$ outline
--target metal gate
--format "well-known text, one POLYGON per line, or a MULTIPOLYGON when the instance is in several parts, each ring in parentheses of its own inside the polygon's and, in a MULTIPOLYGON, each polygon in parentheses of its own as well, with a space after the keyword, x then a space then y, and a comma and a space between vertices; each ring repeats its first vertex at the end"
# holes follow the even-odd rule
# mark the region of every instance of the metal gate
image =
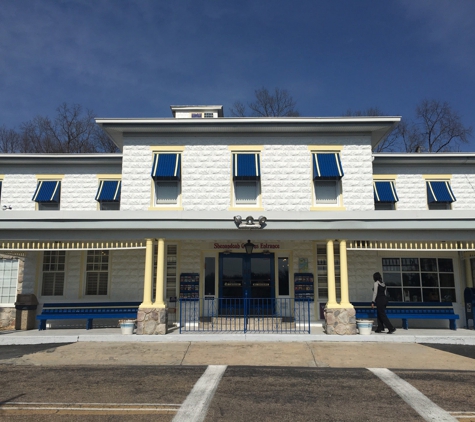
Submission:
POLYGON ((311 303, 309 299, 280 298, 222 298, 206 297, 197 299, 180 299, 180 333, 198 332, 215 333, 241 332, 246 333, 310 333, 310 309, 311 303))

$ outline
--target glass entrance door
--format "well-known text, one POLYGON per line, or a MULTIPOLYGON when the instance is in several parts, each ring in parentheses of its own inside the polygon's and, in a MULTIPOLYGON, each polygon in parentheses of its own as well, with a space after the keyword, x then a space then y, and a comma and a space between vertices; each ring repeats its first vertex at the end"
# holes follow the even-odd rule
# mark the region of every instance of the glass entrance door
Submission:
POLYGON ((220 254, 220 297, 229 299, 234 298, 257 298, 262 299, 275 297, 274 254, 220 254))

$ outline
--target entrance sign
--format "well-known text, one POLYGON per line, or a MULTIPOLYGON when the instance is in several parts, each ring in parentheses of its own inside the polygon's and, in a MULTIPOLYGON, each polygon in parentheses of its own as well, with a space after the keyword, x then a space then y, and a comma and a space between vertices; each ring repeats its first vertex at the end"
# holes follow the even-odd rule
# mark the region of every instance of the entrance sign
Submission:
MULTIPOLYGON (((246 244, 244 242, 240 243, 236 242, 228 243, 217 243, 217 242, 213 244, 213 248, 216 249, 221 249, 225 250, 234 249, 234 250, 245 249, 244 245, 246 244)), ((261 243, 254 243, 255 247, 259 249, 280 249, 280 244, 263 242, 259 242, 261 243)))

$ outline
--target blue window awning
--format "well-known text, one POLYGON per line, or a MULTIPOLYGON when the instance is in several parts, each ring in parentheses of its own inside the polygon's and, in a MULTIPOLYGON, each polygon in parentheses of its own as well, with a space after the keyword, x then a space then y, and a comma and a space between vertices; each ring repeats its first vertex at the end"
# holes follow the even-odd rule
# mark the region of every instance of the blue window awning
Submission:
POLYGON ((32 200, 38 202, 59 202, 60 195, 61 181, 39 181, 35 192, 33 196, 32 200))
POLYGON ((398 202, 398 197, 396 191, 395 186, 393 181, 373 181, 374 199, 375 202, 389 202, 391 203, 398 202))
POLYGON ((158 153, 154 155, 153 164, 151 174, 152 178, 159 180, 179 180, 181 177, 181 154, 167 153, 158 153))
POLYGON ((111 201, 118 202, 120 201, 121 187, 121 181, 116 181, 102 180, 99 185, 95 200, 100 202, 103 201, 111 201))
POLYGON ((452 191, 449 181, 426 181, 427 189, 428 201, 429 203, 440 202, 451 203, 457 201, 452 191))
POLYGON ((260 159, 259 154, 241 153, 234 153, 233 156, 233 180, 254 180, 260 178, 260 159))
POLYGON ((339 153, 313 153, 314 175, 314 179, 319 179, 323 178, 332 179, 339 179, 344 176, 339 153))

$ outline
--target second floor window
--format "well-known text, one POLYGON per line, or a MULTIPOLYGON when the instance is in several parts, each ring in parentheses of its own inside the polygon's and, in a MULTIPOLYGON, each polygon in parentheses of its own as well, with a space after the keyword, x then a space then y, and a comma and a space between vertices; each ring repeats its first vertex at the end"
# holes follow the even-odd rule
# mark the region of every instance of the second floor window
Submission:
POLYGON ((60 210, 60 204, 61 181, 39 180, 37 186, 36 190, 33 196, 32 200, 37 203, 37 209, 41 211, 60 210))
POLYGON ((395 186, 394 181, 383 181, 378 180, 373 182, 373 190, 374 196, 375 210, 394 210, 396 202, 399 200, 397 195, 395 186))
POLYGON ((341 179, 344 175, 340 159, 340 154, 334 152, 328 153, 313 153, 313 162, 314 206, 339 206, 341 201, 341 179))
POLYGON ((181 153, 155 153, 154 157, 151 175, 154 180, 154 199, 155 205, 178 205, 180 201, 181 185, 181 153))
POLYGON ((456 201, 456 200, 451 188, 450 182, 448 180, 444 181, 426 181, 427 194, 428 208, 430 210, 450 210, 452 207, 452 203, 456 201))
POLYGON ((258 153, 250 152, 248 153, 233 153, 233 181, 234 199, 233 197, 234 206, 259 206, 260 186, 260 156, 258 153))

